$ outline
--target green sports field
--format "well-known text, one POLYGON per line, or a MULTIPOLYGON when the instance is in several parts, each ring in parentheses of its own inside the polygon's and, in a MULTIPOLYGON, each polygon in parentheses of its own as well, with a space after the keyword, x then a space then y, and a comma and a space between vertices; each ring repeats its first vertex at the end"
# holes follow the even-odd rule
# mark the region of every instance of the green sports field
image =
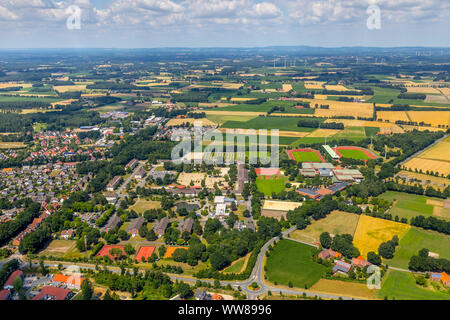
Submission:
POLYGON ((312 260, 312 253, 315 248, 304 244, 285 239, 286 240, 281 240, 277 243, 267 259, 266 263, 268 280, 281 285, 289 285, 290 281, 294 287, 304 288, 305 284, 309 288, 321 278, 325 273, 326 267, 313 261, 312 260))
POLYGON ((412 227, 407 232, 399 241, 399 245, 394 254, 394 258, 390 260, 386 260, 386 263, 395 267, 407 269, 410 258, 414 255, 417 255, 418 251, 423 248, 427 248, 432 252, 440 254, 440 258, 450 259, 450 237, 440 233, 412 227))
POLYGON ((389 299, 402 300, 450 300, 450 294, 423 288, 416 284, 414 277, 411 273, 398 271, 390 270, 383 281, 382 286, 378 294, 378 298, 383 299, 386 297, 389 299))
POLYGON ((263 193, 267 196, 271 196, 274 192, 277 194, 284 190, 285 190, 285 185, 287 181, 286 177, 281 176, 277 178, 277 177, 268 178, 264 176, 263 176, 256 178, 256 182, 257 188, 258 190, 263 193))
POLYGON ((308 151, 303 151, 299 152, 292 152, 292 154, 294 158, 297 162, 322 162, 322 161, 318 155, 314 152, 308 151))
POLYGON ((343 149, 337 151, 343 156, 343 157, 348 158, 360 160, 366 160, 370 159, 365 153, 360 150, 341 150, 343 149))

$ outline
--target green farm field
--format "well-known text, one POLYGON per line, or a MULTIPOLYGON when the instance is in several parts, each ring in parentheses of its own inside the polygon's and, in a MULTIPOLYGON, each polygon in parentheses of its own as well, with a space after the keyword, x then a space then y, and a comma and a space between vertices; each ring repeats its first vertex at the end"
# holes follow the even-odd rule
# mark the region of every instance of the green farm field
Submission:
POLYGON ((298 120, 294 117, 264 117, 260 116, 250 120, 246 122, 232 121, 228 121, 223 124, 221 128, 231 128, 254 129, 277 129, 285 131, 311 132, 317 129, 313 128, 297 127, 298 120))
POLYGON ((399 192, 388 191, 379 196, 381 198, 395 203, 390 210, 393 217, 398 216, 401 218, 405 218, 410 219, 419 215, 428 216, 435 216, 438 218, 442 218, 450 220, 450 209, 444 208, 442 199, 428 197, 421 195, 417 195, 399 192))
POLYGON ((399 245, 394 254, 394 258, 386 261, 386 263, 395 267, 407 269, 410 258, 414 255, 417 255, 419 250, 425 248, 434 253, 438 253, 441 259, 442 258, 450 259, 450 237, 444 234, 432 231, 412 227, 407 232, 399 241, 399 245))
POLYGON ((304 244, 285 239, 279 241, 271 252, 266 262, 268 280, 273 283, 277 282, 279 284, 288 286, 290 281, 294 287, 304 288, 306 286, 309 288, 317 282, 325 273, 326 267, 313 261, 312 258, 312 254, 315 248, 304 244))
POLYGON ((410 273, 392 270, 389 270, 382 282, 382 286, 378 294, 378 298, 383 299, 386 297, 389 299, 402 300, 450 300, 450 294, 445 293, 420 287, 415 282, 414 276, 410 273))

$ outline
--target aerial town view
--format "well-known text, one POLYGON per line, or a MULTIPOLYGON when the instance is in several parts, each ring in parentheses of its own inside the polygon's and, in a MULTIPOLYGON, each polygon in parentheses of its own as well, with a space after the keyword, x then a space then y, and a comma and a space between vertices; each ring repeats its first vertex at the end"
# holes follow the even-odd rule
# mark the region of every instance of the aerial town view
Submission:
MULTIPOLYGON (((238 301, 266 303, 284 300, 297 305, 313 300, 450 300, 450 51, 449 22, 450 6, 444 1, 422 6, 420 1, 277 1, 199 0, 0 1, 0 14, 2 43, 0 51, 0 298, 2 305, 27 300, 117 300, 171 300, 186 303, 178 314, 200 314, 188 304, 211 300, 221 306, 238 301), (412 34, 406 35, 400 20, 407 13, 412 34), (331 33, 323 36, 312 29, 331 33), (423 27, 427 23, 442 28, 423 27)), ((265 303, 253 313, 271 313, 265 303)))

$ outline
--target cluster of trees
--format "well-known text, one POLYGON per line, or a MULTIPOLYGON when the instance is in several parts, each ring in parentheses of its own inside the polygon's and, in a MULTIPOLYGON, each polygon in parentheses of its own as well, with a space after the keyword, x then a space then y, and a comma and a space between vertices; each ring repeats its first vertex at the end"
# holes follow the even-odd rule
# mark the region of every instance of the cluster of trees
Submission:
POLYGON ((297 126, 300 127, 316 128, 333 129, 343 130, 345 126, 341 123, 334 123, 336 122, 329 123, 325 123, 322 121, 318 119, 312 118, 302 118, 298 121, 297 126))
POLYGON ((399 243, 398 235, 394 235, 392 239, 388 241, 381 243, 378 249, 378 254, 382 257, 386 259, 392 259, 394 256, 395 250, 399 243))
POLYGON ((400 99, 410 99, 425 100, 426 98, 426 94, 418 93, 402 93, 398 95, 399 100, 400 99))
POLYGON ((336 235, 332 238, 328 232, 323 232, 320 236, 320 242, 323 248, 329 248, 340 253, 344 256, 350 259, 358 257, 360 254, 359 250, 353 245, 353 237, 349 234, 336 235))
POLYGON ((38 217, 41 205, 39 203, 33 202, 29 199, 24 203, 24 211, 18 214, 14 219, 4 223, 0 225, 0 245, 4 245, 28 226, 32 222, 34 218, 38 217))
POLYGON ((121 275, 105 270, 100 271, 94 274, 93 278, 95 279, 96 283, 107 286, 110 290, 130 292, 133 298, 138 294, 142 295, 142 298, 146 300, 153 300, 156 293, 163 298, 168 299, 177 294, 184 299, 189 298, 193 293, 192 288, 188 285, 184 283, 175 283, 166 275, 159 271, 148 271, 144 274, 138 273, 136 269, 131 273, 123 268, 122 269, 121 275))
POLYGON ((439 219, 432 216, 426 217, 422 216, 424 215, 418 215, 420 216, 412 217, 410 223, 411 225, 439 232, 449 235, 450 233, 450 221, 447 221, 443 219, 439 219))
POLYGON ((450 273, 450 260, 442 258, 434 258, 429 256, 429 249, 424 248, 419 251, 417 255, 412 256, 409 262, 408 266, 410 270, 422 272, 426 272, 430 271, 433 272, 443 272, 450 273))

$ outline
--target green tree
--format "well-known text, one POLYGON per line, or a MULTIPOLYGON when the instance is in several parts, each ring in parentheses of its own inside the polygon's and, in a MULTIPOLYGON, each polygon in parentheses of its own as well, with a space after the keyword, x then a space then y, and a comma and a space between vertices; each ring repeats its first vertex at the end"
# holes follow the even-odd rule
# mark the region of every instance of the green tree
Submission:
POLYGON ((81 292, 82 300, 91 300, 93 295, 93 288, 91 282, 87 279, 86 279, 82 282, 81 287, 81 292))

